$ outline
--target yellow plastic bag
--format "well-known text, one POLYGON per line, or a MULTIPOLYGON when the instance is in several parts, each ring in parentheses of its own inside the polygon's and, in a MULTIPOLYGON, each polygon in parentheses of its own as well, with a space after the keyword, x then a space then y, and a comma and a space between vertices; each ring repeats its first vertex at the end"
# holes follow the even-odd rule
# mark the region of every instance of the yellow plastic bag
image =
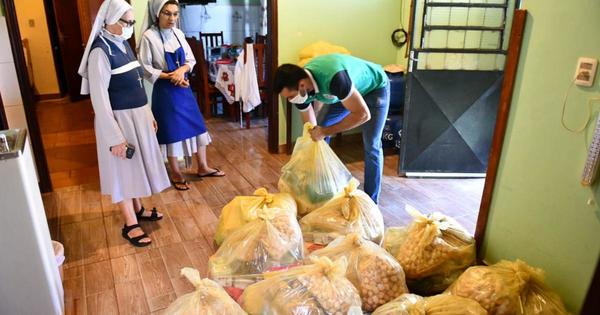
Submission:
POLYGON ((342 191, 352 178, 352 175, 325 141, 313 141, 309 132, 313 127, 311 123, 305 123, 304 128, 303 135, 297 139, 291 158, 282 168, 282 175, 279 180, 278 187, 280 191, 290 193, 296 200, 298 207, 298 214, 302 216, 317 208, 329 200, 342 191))
POLYGON ((490 266, 477 266, 471 267, 464 272, 448 290, 451 294, 476 300, 492 315, 521 315, 551 315, 557 315, 568 314, 559 296, 548 288, 544 282, 544 272, 540 269, 531 267, 521 260, 513 261, 502 261, 490 266))
POLYGON ((345 187, 343 192, 319 208, 308 214, 300 220, 300 225, 306 241, 321 244, 327 244, 336 238, 351 233, 357 233, 362 237, 378 244, 383 240, 384 230, 384 226, 383 217, 378 207, 367 194, 362 191, 357 189, 359 184, 356 179, 352 179, 349 184, 345 187))
POLYGON ((184 295, 178 298, 164 311, 163 315, 196 315, 200 314, 207 315, 220 315, 224 314, 239 315, 247 314, 218 284, 209 279, 201 279, 199 272, 192 268, 182 268, 181 275, 185 276, 194 286, 196 289, 195 291, 184 295))
POLYGON ((372 315, 487 315, 486 310, 474 300, 459 297, 446 294, 442 294, 430 297, 423 298, 417 295, 411 294, 403 294, 393 301, 378 308, 372 315))
POLYGON ((261 273, 273 268, 284 267, 302 261, 304 244, 300 228, 295 217, 288 212, 280 209, 264 207, 258 211, 256 220, 251 221, 233 232, 227 237, 222 245, 213 256, 209 257, 209 273, 211 277, 219 277, 237 275, 245 275, 261 273))
POLYGON ((250 286, 245 290, 241 298, 241 305, 246 312, 253 315, 263 314, 278 315, 320 315, 339 314, 362 315, 360 296, 354 286, 345 276, 347 261, 343 258, 333 261, 326 257, 311 260, 312 264, 293 268, 287 271, 268 273, 264 275, 266 279, 250 286))
POLYGON ((413 223, 407 228, 396 229, 392 228, 388 229, 384 242, 384 246, 401 264, 406 275, 408 286, 412 292, 427 295, 439 293, 445 290, 463 271, 475 262, 475 242, 472 236, 455 220, 438 212, 426 216, 413 208, 407 206, 406 211, 414 218, 413 223))
POLYGON ((285 193, 278 193, 274 194, 268 193, 267 188, 260 188, 254 192, 254 196, 240 196, 236 197, 223 208, 219 220, 214 239, 216 244, 220 246, 223 242, 226 236, 236 229, 252 220, 257 218, 256 212, 265 206, 272 208, 278 208, 290 212, 293 216, 297 216, 297 207, 292 195, 285 193))
POLYGON ((325 41, 321 40, 304 47, 299 53, 299 61, 298 65, 302 67, 308 63, 312 58, 323 55, 335 53, 346 54, 350 55, 350 51, 344 47, 332 44, 325 41))
POLYGON ((349 264, 346 271, 346 276, 359 292, 362 302, 362 309, 367 312, 371 312, 381 305, 390 301, 402 294, 409 292, 405 282, 405 277, 402 268, 395 258, 378 245, 368 240, 363 239, 359 234, 353 233, 346 236, 341 236, 329 244, 326 248, 315 251, 308 258, 329 257, 332 261, 344 256, 349 264))

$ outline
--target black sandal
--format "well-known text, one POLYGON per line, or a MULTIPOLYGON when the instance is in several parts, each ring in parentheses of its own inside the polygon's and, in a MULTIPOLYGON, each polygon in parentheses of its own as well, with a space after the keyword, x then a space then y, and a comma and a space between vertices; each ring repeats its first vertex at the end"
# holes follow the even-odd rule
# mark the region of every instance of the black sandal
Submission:
POLYGON ((143 216, 143 214, 145 210, 146 209, 142 206, 140 210, 140 211, 135 213, 138 220, 139 221, 158 221, 162 219, 164 215, 159 217, 157 211, 156 207, 155 207, 151 210, 151 215, 149 216, 143 216))
POLYGON ((130 226, 124 225, 124 226, 122 230, 122 236, 132 244, 133 246, 138 247, 143 247, 147 246, 151 244, 151 240, 150 242, 140 242, 143 238, 148 238, 148 235, 145 233, 139 236, 134 237, 130 237, 128 234, 130 231, 136 228, 141 228, 140 224, 135 224, 130 226))

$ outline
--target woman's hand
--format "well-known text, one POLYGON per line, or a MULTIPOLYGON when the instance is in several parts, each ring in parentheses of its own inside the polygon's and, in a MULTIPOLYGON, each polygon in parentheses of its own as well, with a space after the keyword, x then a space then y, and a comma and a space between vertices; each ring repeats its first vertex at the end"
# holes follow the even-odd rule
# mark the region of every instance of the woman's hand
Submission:
POLYGON ((155 134, 158 130, 158 126, 156 121, 154 119, 152 122, 153 128, 155 132, 155 134))
POLYGON ((114 157, 115 156, 124 159, 126 158, 126 146, 127 142, 124 142, 120 144, 115 146, 111 146, 110 150, 114 157))
POLYGON ((183 80, 178 86, 185 88, 189 87, 190 85, 188 80, 183 80))
POLYGON ((185 81, 185 74, 187 71, 188 67, 187 66, 183 66, 170 73, 169 74, 171 83, 173 83, 175 85, 181 85, 181 82, 185 81))

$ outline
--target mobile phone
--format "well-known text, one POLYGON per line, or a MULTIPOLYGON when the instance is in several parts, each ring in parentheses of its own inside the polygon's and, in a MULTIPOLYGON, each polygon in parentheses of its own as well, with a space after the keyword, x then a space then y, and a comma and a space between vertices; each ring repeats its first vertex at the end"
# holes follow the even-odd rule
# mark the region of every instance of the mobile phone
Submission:
POLYGON ((127 159, 131 159, 133 156, 135 152, 135 148, 134 146, 130 144, 126 144, 126 157, 127 159))
MULTIPOLYGON (((130 144, 126 144, 126 157, 127 159, 131 159, 133 156, 135 152, 135 148, 134 146, 130 144)), ((110 147, 109 150, 110 151, 112 152, 112 147, 110 147)))

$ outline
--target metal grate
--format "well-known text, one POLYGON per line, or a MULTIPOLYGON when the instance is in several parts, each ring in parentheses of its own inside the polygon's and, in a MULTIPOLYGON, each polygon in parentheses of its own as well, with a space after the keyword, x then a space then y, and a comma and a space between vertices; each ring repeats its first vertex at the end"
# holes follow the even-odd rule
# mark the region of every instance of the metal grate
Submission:
POLYGON ((418 69, 427 69, 448 70, 452 69, 475 70, 502 70, 506 52, 505 46, 505 40, 507 21, 515 0, 473 0, 449 1, 421 0, 421 4, 414 7, 413 17, 421 16, 421 23, 415 23, 416 33, 418 40, 413 42, 412 57, 413 61, 419 61, 416 65, 418 69))

